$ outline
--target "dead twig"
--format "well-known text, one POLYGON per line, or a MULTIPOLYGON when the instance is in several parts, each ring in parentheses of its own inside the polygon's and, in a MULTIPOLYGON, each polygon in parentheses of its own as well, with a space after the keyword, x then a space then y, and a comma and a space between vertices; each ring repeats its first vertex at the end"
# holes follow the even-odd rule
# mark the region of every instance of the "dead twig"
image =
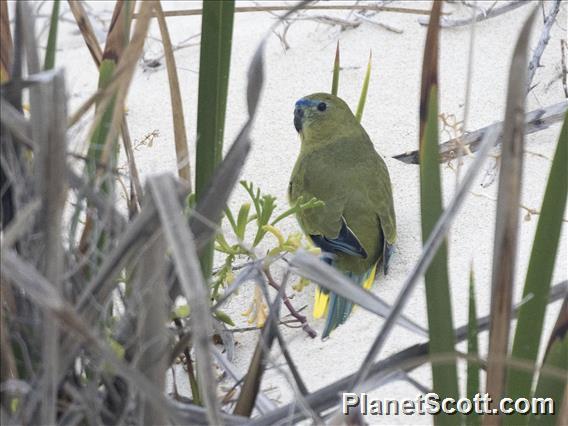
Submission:
MULTIPOLYGON (((542 213, 537 209, 529 207, 522 203, 521 204, 520 202, 519 207, 527 212, 524 218, 526 221, 530 220, 531 216, 534 215, 539 215, 542 213)), ((496 203, 497 199, 485 194, 472 191, 471 191, 470 194, 475 196, 478 197, 487 199, 496 203)), ((563 218, 562 221, 568 223, 568 218, 563 218)))
MULTIPOLYGON (((385 6, 374 4, 360 4, 350 5, 307 5, 303 6, 303 10, 364 10, 411 14, 424 15, 429 15, 431 11, 422 9, 385 6)), ((256 7, 235 7, 235 13, 261 12, 290 11, 294 6, 266 6, 256 7)), ((184 10, 173 10, 164 12, 164 17, 196 16, 202 14, 202 9, 186 9, 184 10)), ((139 18, 139 14, 133 14, 134 19, 139 18)), ((153 17, 156 17, 155 12, 153 17)))
MULTIPOLYGON (((282 293, 282 300, 292 316, 298 320, 301 324, 303 329, 311 338, 315 338, 317 336, 317 332, 315 332, 308 323, 306 317, 298 312, 294 307, 285 293, 282 293)), ((269 285, 275 289, 280 293, 280 285, 276 283, 272 276, 270 270, 265 267, 263 271, 268 281, 269 285)))
POLYGON ((192 360, 189 347, 190 335, 185 333, 183 329, 183 324, 179 318, 175 318, 174 322, 178 330, 179 342, 183 342, 183 350, 185 365, 187 370, 190 386, 192 393, 193 402, 197 405, 201 405, 201 401, 199 393, 199 389, 193 366, 192 360))
POLYGON ((555 21, 560 8, 560 0, 554 0, 549 12, 544 21, 544 25, 537 45, 533 52, 533 55, 529 64, 526 91, 528 94, 535 86, 531 86, 534 76, 538 67, 540 67, 540 60, 550 38, 550 33, 552 26, 555 21))
POLYGON ((292 18, 293 21, 313 21, 329 25, 338 25, 341 27, 341 31, 344 31, 348 29, 353 29, 358 27, 362 23, 357 20, 349 20, 342 18, 324 15, 317 15, 309 16, 303 16, 292 18))
MULTIPOLYGON (((516 0, 499 7, 492 7, 488 10, 482 10, 475 15, 473 19, 476 23, 482 21, 499 16, 513 10, 531 3, 521 0, 516 0)), ((450 19, 442 16, 440 22, 440 27, 445 28, 451 28, 463 26, 470 24, 472 22, 472 18, 455 19, 450 19)), ((418 18, 418 22, 425 27, 429 24, 429 18, 418 18)))
MULTIPOLYGON (((480 143, 484 135, 491 130, 503 126, 501 121, 474 131, 470 132, 459 138, 455 138, 440 144, 440 162, 448 161, 461 156, 458 150, 460 143, 472 153, 478 151, 480 143)), ((568 108, 568 101, 563 101, 547 107, 534 110, 525 115, 525 134, 530 134, 548 128, 554 123, 562 121, 565 113, 568 108)), ((419 152, 416 150, 396 155, 391 157, 408 164, 419 164, 419 152)), ((502 132, 496 140, 495 145, 501 144, 502 140, 502 132)))
POLYGON ((388 24, 381 22, 376 21, 366 16, 361 13, 356 12, 354 14, 356 18, 387 30, 394 33, 401 34, 404 32, 403 30, 388 24))

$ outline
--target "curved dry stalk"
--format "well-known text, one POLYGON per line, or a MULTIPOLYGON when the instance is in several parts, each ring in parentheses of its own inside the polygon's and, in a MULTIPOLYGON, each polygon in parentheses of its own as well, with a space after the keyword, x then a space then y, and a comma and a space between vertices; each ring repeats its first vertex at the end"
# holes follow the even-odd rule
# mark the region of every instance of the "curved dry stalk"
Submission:
POLYGON ((162 10, 160 1, 155 2, 155 11, 159 26, 161 32, 169 84, 174 132, 175 147, 177 162, 177 168, 179 177, 187 182, 191 191, 191 174, 186 132, 184 119, 183 106, 175 60, 171 41, 166 21, 162 10))
MULTIPOLYGON (((524 151, 524 115, 527 72, 528 39, 536 14, 535 8, 525 22, 518 38, 511 62, 503 134, 501 170, 499 181, 493 257, 491 307, 491 322, 486 390, 495 401, 500 400, 505 384, 506 369, 501 360, 507 356, 509 349, 510 320, 511 316, 517 248, 519 212, 518 207, 520 201, 524 151)), ((483 421, 483 425, 499 425, 499 416, 486 416, 483 421)))
MULTIPOLYGON (((142 52, 146 36, 150 22, 150 16, 155 4, 155 0, 149 0, 141 3, 140 10, 141 19, 137 20, 133 33, 132 39, 120 56, 120 60, 115 71, 118 74, 121 70, 125 70, 120 83, 122 84, 118 85, 111 123, 103 145, 100 161, 104 164, 108 163, 112 150, 112 142, 116 138, 124 112, 125 101, 128 90, 133 77, 137 62, 142 52)), ((99 122, 94 122, 93 127, 98 126, 99 122)))
POLYGON ((182 207, 177 198, 175 183, 170 176, 163 175, 150 179, 149 184, 149 189, 159 214, 162 228, 171 249, 181 289, 189 303, 191 312, 192 338, 197 360, 198 378, 200 385, 200 395, 207 409, 209 423, 217 425, 222 425, 216 391, 217 385, 210 356, 211 352, 210 336, 213 330, 209 308, 209 299, 208 288, 204 280, 198 258, 193 236, 185 218, 182 207))
POLYGON ((68 0, 69 7, 76 21, 80 31, 95 63, 99 67, 102 60, 103 54, 90 21, 81 1, 79 0, 68 0))
MULTIPOLYGON (((68 0, 69 7, 74 16, 81 33, 96 66, 99 67, 103 58, 103 54, 88 16, 81 1, 75 0, 68 0)), ((122 119, 121 130, 122 139, 127 159, 131 181, 134 189, 132 192, 133 199, 132 206, 129 201, 129 207, 133 210, 137 210, 141 205, 143 193, 132 147, 131 139, 126 117, 123 115, 122 119)), ((68 127, 70 127, 94 104, 105 96, 99 90, 70 118, 68 127), (100 97, 95 96, 100 93, 100 97)), ((102 104, 96 117, 94 123, 98 122, 107 109, 108 104, 102 104)), ((114 93, 114 88, 111 90, 105 90, 107 94, 114 93)), ((108 97, 109 103, 112 97, 108 97)), ((116 73, 115 78, 120 74, 116 73)), ((110 89, 108 86, 104 89, 110 89)), ((124 37, 122 35, 117 38, 124 37)))

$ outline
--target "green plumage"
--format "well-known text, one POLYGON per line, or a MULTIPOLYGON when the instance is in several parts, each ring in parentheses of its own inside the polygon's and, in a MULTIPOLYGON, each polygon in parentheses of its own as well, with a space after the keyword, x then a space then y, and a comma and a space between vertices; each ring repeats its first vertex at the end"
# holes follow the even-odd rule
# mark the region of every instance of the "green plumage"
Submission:
POLYGON ((335 252, 334 265, 343 272, 358 275, 366 274, 374 267, 385 249, 393 245, 396 239, 396 223, 390 178, 385 162, 375 150, 369 137, 344 101, 332 94, 316 93, 300 99, 296 105, 294 122, 301 138, 301 150, 292 173, 289 188, 289 198, 292 203, 301 195, 305 200, 315 197, 326 204, 322 207, 300 211, 297 217, 301 227, 307 235, 324 237, 328 240, 338 240, 344 222, 366 253, 366 257, 339 251, 335 252))

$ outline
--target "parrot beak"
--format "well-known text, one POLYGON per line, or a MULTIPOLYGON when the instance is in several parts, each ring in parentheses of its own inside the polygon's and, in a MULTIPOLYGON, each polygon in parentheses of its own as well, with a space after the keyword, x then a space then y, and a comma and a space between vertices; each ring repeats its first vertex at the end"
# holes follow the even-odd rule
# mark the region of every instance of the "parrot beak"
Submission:
POLYGON ((296 107, 294 111, 294 126, 297 132, 299 133, 302 129, 302 120, 304 115, 304 111, 299 107, 296 107))

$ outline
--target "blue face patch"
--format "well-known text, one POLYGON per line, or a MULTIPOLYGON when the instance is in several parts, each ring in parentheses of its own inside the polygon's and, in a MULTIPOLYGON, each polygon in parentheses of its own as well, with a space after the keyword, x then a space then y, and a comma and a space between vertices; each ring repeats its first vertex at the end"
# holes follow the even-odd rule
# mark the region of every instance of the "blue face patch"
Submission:
POLYGON ((319 102, 304 98, 302 98, 296 102, 295 105, 296 108, 304 108, 316 105, 319 102))

